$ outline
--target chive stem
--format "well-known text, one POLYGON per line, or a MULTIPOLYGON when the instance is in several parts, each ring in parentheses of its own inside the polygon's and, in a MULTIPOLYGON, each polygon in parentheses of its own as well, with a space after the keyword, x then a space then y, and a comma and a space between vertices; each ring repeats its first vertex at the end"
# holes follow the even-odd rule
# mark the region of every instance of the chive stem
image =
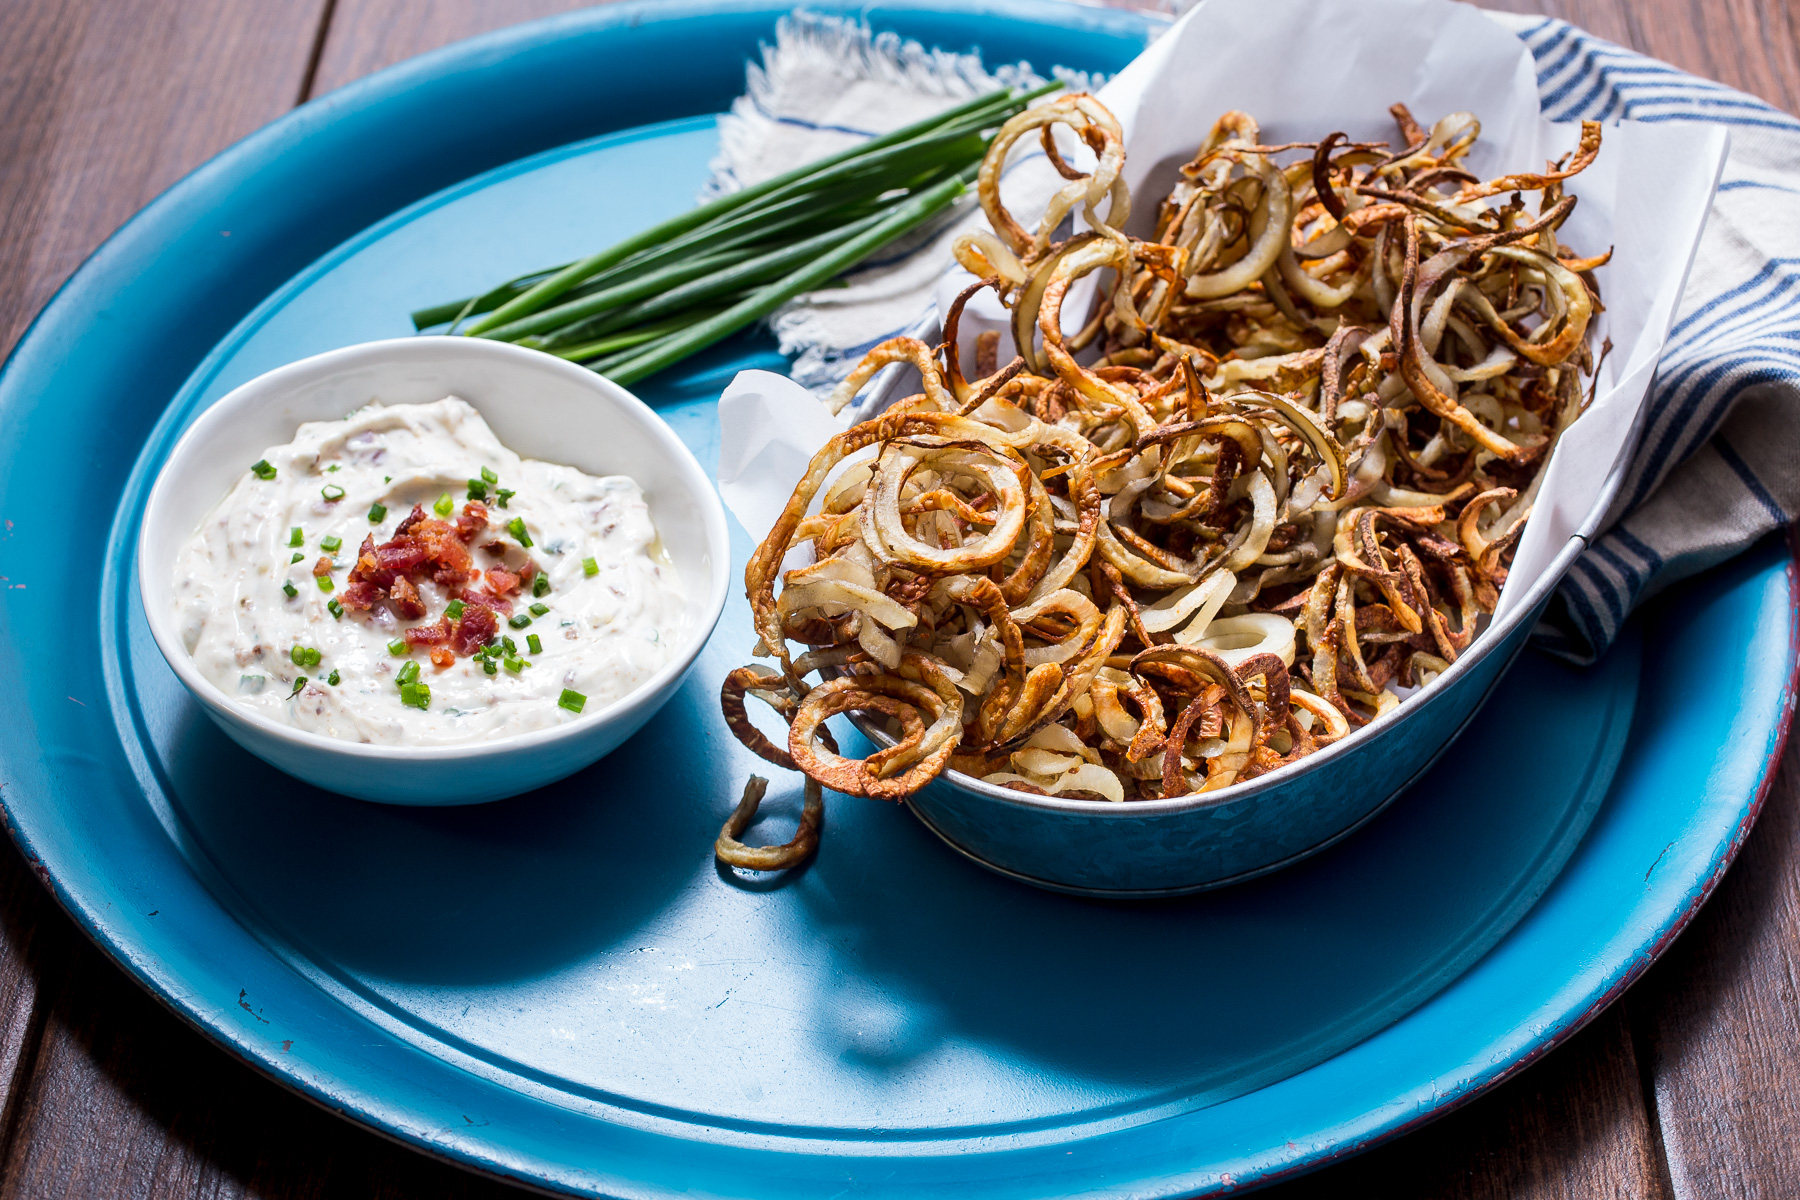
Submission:
POLYGON ((627 386, 744 328, 801 293, 820 286, 897 237, 929 219, 967 191, 961 178, 954 176, 900 205, 881 221, 854 238, 776 282, 761 289, 724 312, 653 344, 650 348, 602 371, 610 380, 627 386))
POLYGON ((953 141, 971 122, 1024 106, 1033 96, 1053 89, 1048 85, 1034 93, 1014 95, 1009 88, 1000 90, 762 182, 715 199, 644 230, 560 270, 503 303, 468 327, 468 335, 479 335, 539 311, 589 277, 637 252, 698 228, 722 216, 758 202, 768 203, 799 191, 812 192, 826 184, 878 170, 882 165, 905 160, 935 142, 953 141))

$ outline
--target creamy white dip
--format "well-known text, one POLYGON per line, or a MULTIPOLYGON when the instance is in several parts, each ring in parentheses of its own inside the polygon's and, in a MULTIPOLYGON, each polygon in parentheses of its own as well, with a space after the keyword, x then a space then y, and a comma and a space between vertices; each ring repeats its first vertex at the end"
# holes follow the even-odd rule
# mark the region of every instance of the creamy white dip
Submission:
POLYGON ((364 407, 341 420, 301 424, 292 442, 269 449, 212 511, 176 558, 173 593, 181 637, 200 672, 235 701, 280 722, 332 737, 365 743, 435 745, 474 742, 558 725, 578 718, 563 702, 565 690, 579 694, 586 715, 628 694, 673 658, 684 629, 684 597, 676 572, 663 552, 640 487, 626 476, 593 477, 570 467, 521 458, 502 445, 472 406, 454 396, 429 404, 364 407), (416 584, 426 615, 405 620, 385 601, 364 612, 341 605, 365 537, 386 543, 417 504, 431 517, 455 521, 488 472, 486 528, 468 540, 474 569, 520 572, 529 558, 549 580, 549 591, 536 597, 530 584, 508 596, 515 617, 530 617, 529 627, 498 626, 517 652, 434 663, 426 646, 392 652, 406 628, 437 623, 458 593, 480 594, 483 578, 445 588, 426 576, 416 584), (425 709, 403 702, 399 680, 409 662, 430 692, 425 709), (321 556, 332 559, 332 591, 322 591, 313 571, 321 556), (520 519, 532 548, 523 548, 510 523, 520 519), (439 499, 447 494, 453 503, 446 517, 439 499), (500 488, 513 493, 498 507, 500 488))

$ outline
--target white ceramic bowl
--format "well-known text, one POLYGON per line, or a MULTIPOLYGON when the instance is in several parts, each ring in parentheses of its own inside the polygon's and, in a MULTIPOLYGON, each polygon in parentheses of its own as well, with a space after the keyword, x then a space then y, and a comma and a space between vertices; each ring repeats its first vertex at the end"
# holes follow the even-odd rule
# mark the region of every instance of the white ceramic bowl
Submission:
POLYGON ((151 633, 176 675, 232 740, 277 768, 330 790, 370 800, 413 805, 484 803, 540 787, 597 761, 636 731, 671 697, 719 619, 728 589, 729 547, 724 511, 709 477, 664 421, 629 392, 592 372, 542 353, 494 341, 457 337, 417 337, 369 343, 319 355, 274 370, 237 388, 201 414, 173 449, 150 494, 139 539, 139 586, 151 633), (246 468, 268 447, 288 442, 302 422, 338 418, 376 399, 389 404, 429 402, 455 394, 477 408, 503 444, 524 457, 569 465, 591 474, 627 474, 639 483, 688 597, 684 636, 674 660, 627 696, 560 726, 456 746, 377 746, 336 739, 283 725, 238 704, 200 673, 180 640, 171 594, 173 564, 180 549, 246 468))

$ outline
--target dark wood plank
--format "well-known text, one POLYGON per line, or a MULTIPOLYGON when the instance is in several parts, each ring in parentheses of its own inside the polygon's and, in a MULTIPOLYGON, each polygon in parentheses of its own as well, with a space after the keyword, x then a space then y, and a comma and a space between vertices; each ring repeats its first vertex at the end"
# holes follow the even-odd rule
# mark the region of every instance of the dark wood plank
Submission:
POLYGON ((387 66, 463 38, 537 18, 593 6, 590 0, 336 0, 330 30, 324 43, 311 93, 316 96, 387 66))
POLYGON ((1800 753, 1791 741, 1781 771, 1738 861, 1689 930, 1630 995, 1641 1048, 1654 1076, 1655 1107, 1675 1184, 1683 1200, 1800 1196, 1800 753))
POLYGON ((1265 1192, 1270 1200, 1309 1200, 1362 1195, 1439 1200, 1675 1200, 1665 1180, 1655 1134, 1643 1102, 1627 1016, 1617 1004, 1540 1063, 1435 1124, 1348 1161, 1265 1192))
POLYGON ((326 0, 147 0, 127 5, 98 0, 9 0, 0 16, 0 294, 0 353, 8 352, 26 325, 60 284, 112 230, 176 180, 226 146, 283 113, 297 100, 326 0))
POLYGON ((1789 112, 1800 112, 1800 0, 1478 0, 1484 7, 1562 17, 1601 37, 1658 58, 1690 72, 1719 81, 1759 97, 1789 112))

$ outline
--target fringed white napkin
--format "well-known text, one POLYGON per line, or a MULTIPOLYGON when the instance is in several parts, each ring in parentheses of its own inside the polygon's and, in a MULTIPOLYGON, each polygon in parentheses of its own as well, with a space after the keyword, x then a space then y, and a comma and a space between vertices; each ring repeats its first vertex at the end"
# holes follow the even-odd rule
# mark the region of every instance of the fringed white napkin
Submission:
MULTIPOLYGON (((986 69, 978 56, 929 49, 891 33, 873 33, 866 24, 801 11, 780 20, 775 43, 764 47, 762 63, 748 68, 747 90, 720 121, 720 149, 705 196, 729 193, 1003 87, 1031 87, 1047 81, 1026 62, 986 69)), ((981 220, 971 197, 943 218, 882 251, 839 286, 806 295, 780 310, 771 321, 783 353, 796 356, 790 376, 812 390, 828 392, 874 344, 914 325, 931 308, 933 289, 950 257, 949 245, 969 221, 981 220)), ((1075 90, 1097 87, 1103 79, 1058 68, 1051 73, 1075 90)))

